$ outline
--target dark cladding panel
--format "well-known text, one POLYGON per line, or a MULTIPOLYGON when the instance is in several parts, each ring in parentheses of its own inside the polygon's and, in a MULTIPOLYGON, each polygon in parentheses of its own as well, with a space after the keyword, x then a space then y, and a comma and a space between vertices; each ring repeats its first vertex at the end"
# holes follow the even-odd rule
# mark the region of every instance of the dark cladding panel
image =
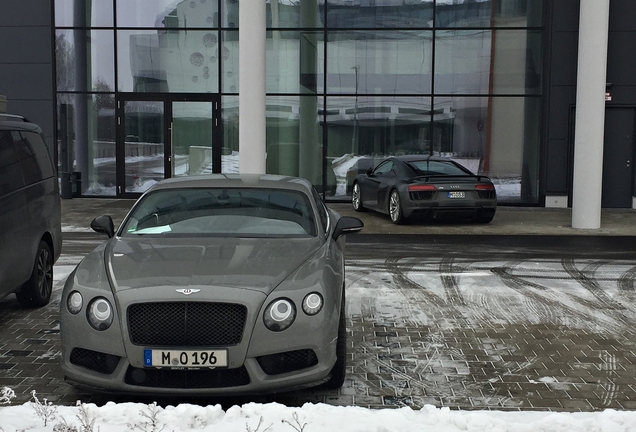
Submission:
MULTIPOLYGON (((633 24, 633 28, 631 32, 623 31, 614 31, 613 24, 609 34, 608 47, 608 58, 607 81, 617 86, 622 85, 636 85, 636 24, 633 24)), ((632 103, 636 102, 632 99, 632 103)))
POLYGON ((566 140, 550 140, 547 151, 546 172, 546 180, 545 193, 548 195, 558 194, 559 195, 568 193, 569 159, 568 145, 566 140))
POLYGON ((51 4, 52 0, 0 0, 0 27, 24 27, 41 26, 50 27, 51 23, 51 4))
POLYGON ((555 0, 545 3, 550 3, 550 7, 552 7, 552 24, 554 32, 567 32, 571 31, 578 32, 579 24, 580 0, 555 0))
POLYGON ((553 33, 553 37, 551 49, 550 76, 550 83, 552 86, 565 85, 575 85, 577 77, 578 47, 578 33, 572 32, 562 32, 560 33, 553 33))
POLYGON ((567 140, 569 133, 569 124, 570 108, 575 105, 576 99, 576 86, 563 87, 553 87, 550 89, 549 112, 549 121, 548 125, 551 140, 567 140))
POLYGON ((0 43, 1 63, 51 63, 52 53, 52 47, 49 42, 51 38, 51 31, 50 27, 4 27, 0 26, 0 43))

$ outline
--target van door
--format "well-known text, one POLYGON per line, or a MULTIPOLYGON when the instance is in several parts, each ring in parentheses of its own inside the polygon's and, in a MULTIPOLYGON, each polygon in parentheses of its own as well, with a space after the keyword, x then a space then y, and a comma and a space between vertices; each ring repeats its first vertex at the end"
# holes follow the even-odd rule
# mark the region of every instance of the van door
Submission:
POLYGON ((11 132, 7 131, 0 131, 0 210, 0 247, 0 298, 13 290, 29 277, 32 269, 30 246, 30 225, 27 199, 24 188, 24 179, 18 153, 15 147, 11 132), (30 261, 28 265, 24 265, 26 261, 30 261))

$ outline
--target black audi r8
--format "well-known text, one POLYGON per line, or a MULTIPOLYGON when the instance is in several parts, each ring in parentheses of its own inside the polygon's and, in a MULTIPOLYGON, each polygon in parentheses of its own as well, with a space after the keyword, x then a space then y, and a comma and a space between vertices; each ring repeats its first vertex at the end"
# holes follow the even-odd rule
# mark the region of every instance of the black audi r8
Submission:
POLYGON ((369 168, 366 173, 357 175, 354 180, 352 194, 352 204, 355 211, 373 210, 389 215, 393 223, 398 224, 406 222, 409 218, 418 216, 430 219, 470 219, 479 223, 489 223, 495 215, 497 203, 495 187, 488 177, 474 174, 461 165, 448 158, 424 155, 407 155, 386 158, 374 168, 369 168))

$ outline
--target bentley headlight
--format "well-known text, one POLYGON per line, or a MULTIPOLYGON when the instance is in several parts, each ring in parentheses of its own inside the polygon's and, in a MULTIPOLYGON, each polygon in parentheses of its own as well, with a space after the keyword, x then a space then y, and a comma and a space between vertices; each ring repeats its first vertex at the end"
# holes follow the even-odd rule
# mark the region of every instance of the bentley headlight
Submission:
POLYGON ((108 329, 111 325, 113 321, 113 309, 109 301, 102 297, 97 297, 88 304, 87 317, 90 324, 94 329, 101 331, 108 329))
POLYGON ((324 303, 322 296, 318 293, 314 292, 307 295, 304 299, 302 305, 303 311, 308 315, 312 316, 317 314, 322 308, 324 303))
POLYGON ((67 298, 67 308, 70 313, 75 315, 81 311, 83 304, 83 299, 81 294, 77 291, 72 291, 67 298))
POLYGON ((270 303, 266 309, 263 317, 265 326, 270 330, 276 332, 285 330, 294 322, 296 315, 296 310, 294 305, 289 299, 277 299, 270 303))

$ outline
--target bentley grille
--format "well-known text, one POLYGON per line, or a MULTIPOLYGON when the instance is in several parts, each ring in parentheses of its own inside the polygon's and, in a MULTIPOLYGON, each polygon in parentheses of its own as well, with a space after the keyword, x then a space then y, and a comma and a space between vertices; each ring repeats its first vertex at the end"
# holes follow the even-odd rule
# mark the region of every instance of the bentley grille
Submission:
POLYGON ((226 303, 178 302, 155 302, 134 304, 128 307, 128 330, 132 344, 147 346, 187 346, 191 347, 206 346, 233 345, 240 343, 245 325, 247 313, 247 309, 244 305, 226 303))

